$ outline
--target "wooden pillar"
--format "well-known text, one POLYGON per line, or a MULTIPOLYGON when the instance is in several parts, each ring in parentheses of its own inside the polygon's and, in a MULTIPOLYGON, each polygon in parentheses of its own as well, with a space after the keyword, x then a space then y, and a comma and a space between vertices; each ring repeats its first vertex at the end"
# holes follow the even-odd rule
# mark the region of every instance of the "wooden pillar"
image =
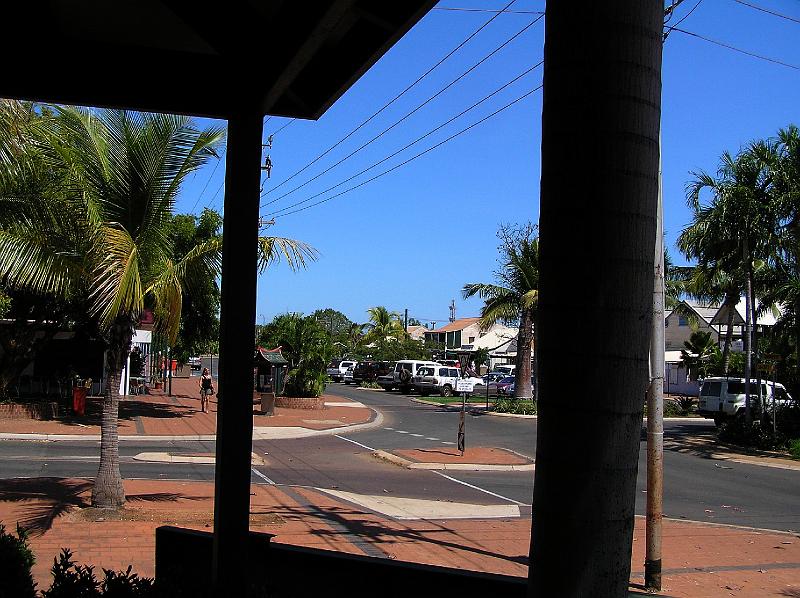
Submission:
POLYGON ((224 207, 221 296, 220 339, 215 488, 213 564, 213 578, 216 596, 245 596, 247 574, 249 567, 246 548, 249 529, 252 435, 253 334, 256 316, 258 222, 260 193, 260 165, 262 149, 262 114, 258 109, 239 111, 228 119, 228 131, 224 207))
POLYGON ((663 3, 659 0, 620 0, 616 2, 548 2, 546 17, 542 143, 539 318, 537 355, 539 368, 538 423, 529 586, 529 596, 585 596, 624 597, 628 591, 642 413, 648 379, 648 353, 651 330, 658 181, 663 3))

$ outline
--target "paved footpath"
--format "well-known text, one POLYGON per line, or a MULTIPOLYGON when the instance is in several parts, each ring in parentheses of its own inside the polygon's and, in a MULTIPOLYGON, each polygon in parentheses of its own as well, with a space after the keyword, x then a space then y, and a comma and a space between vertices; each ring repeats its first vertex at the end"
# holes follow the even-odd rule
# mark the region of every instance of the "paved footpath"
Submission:
MULTIPOLYGON (((475 512, 444 519, 401 497, 370 497, 373 503, 363 501, 363 496, 302 486, 265 484, 251 486, 251 529, 276 534, 276 542, 480 571, 526 576, 531 526, 530 517, 494 515, 490 518, 475 517, 475 512)), ((207 530, 213 526, 213 484, 198 481, 126 480, 127 505, 115 515, 88 508, 92 480, 56 478, 18 478, 0 480, 0 521, 13 530, 17 522, 30 530, 32 547, 38 559, 33 572, 42 589, 49 586, 49 570, 61 547, 70 547, 78 562, 121 570, 131 564, 140 575, 154 575, 154 529, 163 523, 207 530)), ((718 597, 800 596, 800 535, 684 521, 664 521, 664 595, 697 598, 718 597)), ((122 437, 213 437, 217 404, 213 403, 210 414, 200 414, 194 380, 175 380, 173 398, 158 394, 128 398, 122 402, 120 428, 122 437)), ((278 409, 274 418, 254 414, 254 428, 269 437, 274 429, 302 435, 322 433, 363 425, 375 425, 377 413, 358 403, 332 397, 324 411, 278 409)), ((0 421, 0 433, 74 438, 99 435, 96 405, 87 417, 56 422, 0 421)), ((472 465, 531 468, 535 465, 513 453, 489 447, 473 448, 465 455, 472 465)), ((463 462, 453 450, 415 449, 392 454, 408 467, 430 464, 447 467, 463 462)), ((632 592, 642 582, 645 538, 643 518, 636 517, 632 559, 632 592)))

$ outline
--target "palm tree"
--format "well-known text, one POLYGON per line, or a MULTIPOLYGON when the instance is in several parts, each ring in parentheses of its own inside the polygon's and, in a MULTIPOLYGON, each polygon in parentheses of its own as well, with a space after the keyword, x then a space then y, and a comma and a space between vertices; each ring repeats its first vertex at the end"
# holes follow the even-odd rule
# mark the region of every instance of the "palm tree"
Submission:
MULTIPOLYGON (((739 290, 744 292, 746 302, 745 343, 745 377, 747 386, 752 372, 750 366, 752 318, 755 293, 753 283, 755 272, 770 256, 776 243, 775 231, 776 209, 771 190, 772 181, 768 162, 762 157, 772 152, 767 142, 756 142, 735 156, 727 152, 723 153, 716 177, 701 171, 693 173, 694 178, 687 187, 687 200, 693 212, 693 221, 682 233, 678 243, 690 259, 697 259, 700 264, 730 278, 730 296, 726 296, 726 301, 732 300, 732 292, 735 288, 737 303, 739 290), (702 202, 701 195, 709 191, 712 197, 708 203, 702 202)), ((750 418, 749 399, 746 408, 748 423, 750 418)))
MULTIPOLYGON (((154 310, 158 329, 174 341, 180 322, 182 290, 198 277, 217 277, 221 262, 221 237, 197 245, 179 259, 174 259, 167 225, 182 181, 214 156, 225 135, 221 128, 197 129, 189 117, 108 110, 95 111, 56 107, 54 117, 42 119, 33 130, 35 142, 31 153, 60 178, 43 192, 24 196, 0 188, 0 200, 7 209, 0 233, 0 275, 12 287, 83 301, 107 348, 99 468, 92 494, 92 505, 105 508, 120 508, 125 499, 119 468, 117 431, 120 375, 130 349, 134 327, 146 306, 154 310)), ((284 238, 261 241, 261 268, 283 255, 293 267, 305 265, 305 259, 316 259, 316 252, 305 245, 284 238)))
POLYGON ((497 322, 520 322, 517 342, 515 398, 530 399, 534 397, 531 381, 532 374, 531 355, 535 337, 535 326, 538 298, 539 276, 539 243, 536 234, 536 227, 530 224, 520 228, 501 227, 498 235, 501 240, 501 269, 495 274, 499 284, 483 283, 471 283, 464 286, 462 293, 465 299, 476 295, 485 301, 481 311, 480 327, 485 330, 497 322))
POLYGON ((681 355, 682 361, 686 367, 691 380, 696 380, 700 377, 707 377, 709 368, 710 361, 718 349, 710 331, 695 331, 690 335, 690 340, 684 342, 685 348, 681 350, 681 355))
POLYGON ((368 309, 369 321, 366 326, 369 330, 367 337, 370 341, 382 344, 387 340, 392 339, 401 339, 406 334, 398 312, 390 312, 385 306, 376 306, 368 309))

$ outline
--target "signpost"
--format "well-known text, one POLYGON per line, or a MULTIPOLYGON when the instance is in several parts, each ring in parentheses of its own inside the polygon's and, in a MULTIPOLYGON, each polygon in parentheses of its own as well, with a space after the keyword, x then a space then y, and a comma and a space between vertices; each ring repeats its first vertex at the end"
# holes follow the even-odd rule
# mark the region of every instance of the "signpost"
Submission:
POLYGON ((465 449, 465 418, 466 402, 469 395, 472 391, 474 387, 472 381, 466 379, 466 372, 468 367, 469 359, 471 354, 467 352, 458 353, 462 377, 456 381, 456 391, 460 393, 462 398, 462 405, 460 414, 457 443, 458 449, 463 458, 465 449))

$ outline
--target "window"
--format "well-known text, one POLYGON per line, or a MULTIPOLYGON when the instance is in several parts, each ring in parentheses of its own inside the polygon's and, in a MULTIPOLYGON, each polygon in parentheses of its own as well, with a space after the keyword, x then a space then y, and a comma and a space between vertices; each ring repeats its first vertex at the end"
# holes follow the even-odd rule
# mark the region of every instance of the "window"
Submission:
POLYGON ((702 386, 701 392, 700 396, 709 397, 719 397, 721 390, 721 382, 717 381, 706 381, 702 386))
POLYGON ((668 318, 666 319, 665 320, 665 328, 669 326, 669 318, 668 318))
POLYGON ((678 324, 681 328, 682 327, 688 326, 688 321, 686 317, 684 316, 679 316, 679 320, 678 324))
POLYGON ((452 377, 459 377, 459 373, 458 369, 450 369, 449 372, 449 376, 452 377))
POLYGON ((446 368, 440 368, 439 371, 439 376, 443 377, 447 377, 448 375, 448 369, 446 368))
POLYGON ((736 382, 728 381, 727 393, 731 395, 743 394, 745 391, 745 386, 744 382, 736 382))
POLYGON ((475 342, 475 337, 470 335, 468 343, 471 344, 475 342))

